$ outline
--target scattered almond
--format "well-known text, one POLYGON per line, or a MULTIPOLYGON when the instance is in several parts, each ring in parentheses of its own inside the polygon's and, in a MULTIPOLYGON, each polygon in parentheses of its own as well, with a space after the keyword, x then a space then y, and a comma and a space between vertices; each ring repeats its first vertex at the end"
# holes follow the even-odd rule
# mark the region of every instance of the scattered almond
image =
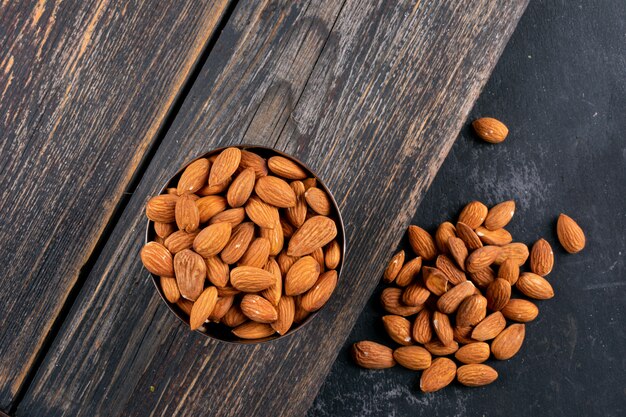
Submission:
POLYGON ((570 217, 564 214, 560 214, 557 221, 557 233, 559 241, 565 250, 570 253, 576 253, 581 251, 585 247, 586 239, 583 231, 577 223, 570 217))
POLYGON ((499 374, 490 366, 482 364, 467 364, 469 365, 464 365, 458 368, 457 373, 457 380, 463 385, 471 387, 477 387, 487 385, 495 381, 499 374))
POLYGON ((455 379, 457 367, 455 363, 448 358, 440 357, 441 358, 434 359, 430 367, 423 371, 420 381, 420 389, 424 392, 434 392, 439 390, 450 384, 455 379))
POLYGON ((394 359, 392 349, 377 343, 369 341, 362 341, 354 344, 352 348, 352 354, 353 358, 358 365, 364 368, 373 369, 383 369, 393 367, 396 363, 394 359))
POLYGON ((484 141, 495 144, 504 141, 508 134, 508 128, 501 122, 495 118, 487 117, 483 117, 472 122, 472 125, 477 135, 484 141))
POLYGON ((550 244, 544 239, 538 239, 533 246, 530 253, 530 268, 536 275, 544 276, 548 275, 552 270, 554 262, 554 255, 550 244))

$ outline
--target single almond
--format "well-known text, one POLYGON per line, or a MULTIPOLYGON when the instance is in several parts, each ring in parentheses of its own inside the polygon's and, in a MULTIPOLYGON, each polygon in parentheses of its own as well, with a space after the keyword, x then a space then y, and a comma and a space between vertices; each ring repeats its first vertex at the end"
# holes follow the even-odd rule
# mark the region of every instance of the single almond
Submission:
POLYGON ((250 197, 245 206, 245 211, 249 218, 257 225, 262 228, 275 228, 279 221, 279 215, 278 210, 276 207, 266 203, 259 198, 255 197, 250 197))
POLYGON ((468 297, 474 294, 475 288, 474 284, 469 281, 465 281, 462 283, 453 287, 440 297, 437 302, 437 308, 443 313, 450 314, 456 311, 461 303, 468 297))
POLYGON ((207 158, 200 158, 188 165, 182 173, 177 185, 177 194, 182 195, 186 193, 192 194, 199 190, 207 183, 210 163, 207 158))
POLYGON ((561 213, 557 221, 557 234, 559 241, 565 250, 570 253, 576 253, 581 251, 585 247, 586 239, 583 231, 577 223, 570 217, 561 213))
POLYGON ((454 261, 445 255, 439 255, 436 261, 436 265, 437 269, 441 270, 447 277, 450 283, 454 285, 458 285, 468 280, 467 279, 466 274, 454 264, 454 261))
POLYGON ((453 342, 453 330, 447 315, 438 311, 434 311, 432 315, 432 325, 434 330, 442 344, 447 345, 453 342))
POLYGON ((206 266, 206 273, 208 278, 211 283, 217 287, 224 287, 227 285, 229 277, 229 269, 228 265, 221 260, 218 256, 212 256, 204 259, 206 266))
POLYGON ((330 214, 332 205, 330 199, 326 193, 322 190, 316 187, 312 187, 305 191, 305 198, 308 205, 312 210, 318 214, 327 216, 330 214))
POLYGON ((174 223, 170 223, 154 222, 154 229, 156 234, 160 237, 164 239, 165 239, 177 230, 176 228, 176 224, 174 223))
POLYGON ((386 311, 392 314, 399 315, 404 317, 412 315, 418 313, 423 307, 423 305, 415 306, 407 306, 403 304, 401 300, 402 296, 402 289, 390 287, 383 290, 381 294, 381 303, 386 311))
POLYGON ((402 265, 400 269, 395 278, 396 285, 403 287, 407 286, 416 279, 421 269, 422 263, 421 257, 417 257, 409 261, 402 265))
POLYGON ((398 364, 408 369, 415 370, 423 370, 428 368, 431 366, 432 356, 425 348, 417 346, 403 346, 393 351, 393 357, 398 364))
POLYGON ((163 194, 151 198, 146 205, 146 216, 151 220, 155 222, 170 223, 175 222, 175 209, 179 196, 174 194, 163 194))
POLYGON ((443 272, 436 268, 428 267, 423 267, 423 280, 426 287, 429 291, 437 296, 442 296, 451 287, 448 280, 447 276, 443 272))
POLYGON ((390 338, 397 343, 402 345, 407 346, 412 344, 411 331, 411 324, 408 320, 401 316, 397 315, 387 315, 382 318, 385 329, 390 338))
POLYGON ((505 260, 510 259, 514 260, 519 266, 524 264, 528 258, 529 254, 528 247, 524 244, 519 242, 515 242, 502 246, 499 254, 494 263, 498 265, 502 264, 505 260))
POLYGON ((426 230, 414 225, 408 227, 409 242, 414 252, 425 260, 431 260, 435 258, 437 254, 437 250, 435 246, 435 243, 431 235, 426 230))
POLYGON ((250 196, 254 188, 256 176, 253 168, 247 168, 242 171, 232 182, 228 189, 227 198, 228 203, 231 207, 235 208, 243 206, 250 196))
POLYGON ((296 197, 296 202, 294 206, 286 208, 285 213, 287 218, 292 225, 296 227, 301 227, 304 222, 305 222, 308 208, 305 196, 306 191, 304 185, 301 181, 292 181, 289 185, 293 191, 296 197))
POLYGON ((268 159, 268 167, 274 174, 284 178, 298 180, 305 179, 308 175, 306 171, 300 166, 296 163, 284 157, 280 156, 274 156, 268 159))
POLYGON ((232 330, 233 334, 242 339, 260 339, 268 337, 274 334, 275 330, 269 324, 256 322, 254 321, 249 321, 238 326, 232 330))
POLYGON ((175 303, 178 302, 181 296, 175 278, 171 277, 167 277, 161 276, 160 279, 160 286, 167 301, 171 303, 175 303))
POLYGON ((448 248, 451 255, 461 269, 465 271, 465 265, 466 259, 468 255, 468 249, 463 240, 457 237, 450 237, 448 240, 448 248))
POLYGON ((470 387, 477 387, 490 384, 498 378, 498 373, 491 367, 487 365, 472 363, 473 364, 464 365, 458 368, 457 373, 457 380, 463 385, 470 387))
POLYGON ((402 301, 405 305, 412 306, 416 306, 424 304, 428 298, 431 294, 429 290, 424 287, 421 283, 414 283, 404 288, 402 296, 402 301))
POLYGON ((208 257, 216 255, 224 248, 229 241, 232 229, 230 223, 223 222, 210 225, 200 231, 194 240, 193 245, 195 252, 204 257, 208 257))
POLYGON ((275 307, 266 299, 256 294, 246 294, 241 300, 240 306, 243 313, 250 319, 256 322, 263 323, 271 323, 277 320, 278 314, 275 307))
POLYGON ((478 201, 472 201, 465 206, 461 212, 459 216, 458 221, 463 223, 467 225, 472 229, 476 229, 483 224, 488 212, 488 208, 482 203, 478 201))
POLYGON ((324 251, 324 261, 326 268, 332 270, 338 267, 341 260, 341 248, 337 240, 332 240, 326 247, 324 251))
POLYGON ((423 346, 433 355, 438 356, 444 356, 454 354, 459 348, 459 342, 453 341, 445 346, 440 340, 435 340, 427 343, 423 346))
POLYGON ((354 361, 361 367, 369 369, 383 369, 393 367, 396 363, 393 357, 393 353, 392 349, 381 344, 370 341, 360 341, 352 345, 352 356, 354 361))
POLYGON ((196 192, 197 195, 202 196, 207 196, 219 194, 226 190, 229 186, 233 178, 229 177, 226 180, 218 184, 210 185, 206 185, 196 192))
POLYGON ((277 177, 268 175, 264 177, 259 178, 256 182, 254 189, 257 195, 267 204, 277 207, 286 208, 295 206, 296 202, 296 196, 294 192, 287 182, 277 177))
POLYGON ((531 271, 540 276, 547 276, 552 270, 554 262, 554 255, 550 244, 544 239, 538 239, 532 247, 530 254, 530 265, 531 271))
POLYGON ((300 259, 300 257, 295 257, 287 255, 284 251, 280 253, 276 259, 281 271, 282 275, 285 277, 292 265, 300 259))
POLYGON ((441 357, 433 360, 431 366, 422 373, 420 381, 420 389, 424 392, 435 392, 449 385, 455 379, 457 367, 455 363, 450 359, 441 357))
POLYGON ((295 298, 294 296, 295 307, 294 322, 300 324, 304 323, 304 321, 308 318, 311 313, 303 309, 300 302, 301 296, 296 296, 295 298))
POLYGON ((194 303, 190 315, 190 326, 191 330, 195 330, 202 326, 212 313, 216 305, 218 296, 216 287, 211 286, 202 291, 202 292, 194 303))
POLYGON ((521 292, 528 297, 541 300, 549 299, 554 297, 554 292, 552 287, 546 279, 539 275, 529 272, 525 272, 520 275, 515 287, 521 292))
POLYGON ((238 304, 233 304, 231 307, 222 318, 220 322, 230 327, 236 327, 246 322, 247 318, 243 313, 240 308, 238 304))
POLYGON ((266 264, 268 260, 270 251, 270 244, 267 238, 259 237, 252 241, 244 254, 240 259, 238 265, 241 266, 251 266, 259 268, 263 268, 266 264))
POLYGON ((465 345, 461 347, 455 354, 455 358, 460 362, 467 364, 476 364, 484 362, 489 358, 490 354, 490 348, 488 344, 484 342, 474 342, 465 345))
POLYGON ((206 278, 206 265, 204 260, 201 256, 189 249, 186 249, 177 253, 174 257, 174 267, 177 283, 182 297, 190 300, 195 301, 202 292, 204 288, 204 282, 206 278))
POLYGON ((292 326, 294 321, 295 311, 295 305, 294 298, 289 296, 284 296, 280 298, 277 308, 278 319, 270 324, 274 330, 281 335, 284 335, 292 326))
POLYGON ((166 247, 156 242, 149 242, 141 249, 140 256, 144 267, 151 273, 155 275, 170 277, 174 277, 175 276, 174 272, 173 259, 172 255, 166 247))
POLYGON ((494 230, 490 230, 486 228, 481 226, 475 230, 476 234, 479 238, 483 244, 492 245, 502 246, 508 244, 512 242, 512 236, 506 229, 502 228, 494 230))
POLYGON ((472 252, 468 257, 466 261, 466 271, 470 273, 476 272, 480 270, 484 269, 490 266, 495 260, 498 256, 500 252, 500 248, 497 246, 489 245, 477 249, 472 252))
POLYGON ((314 250, 310 255, 311 256, 317 261, 320 266, 320 273, 324 272, 325 271, 324 252, 322 247, 319 247, 314 250))
POLYGON ((267 289, 276 282, 273 274, 260 268, 245 266, 240 266, 232 269, 230 272, 230 281, 233 287, 243 292, 252 293, 258 292, 267 289))
POLYGON ((474 343, 476 341, 471 339, 472 326, 455 326, 453 329, 453 333, 454 339, 457 343, 465 345, 466 344, 474 343))
POLYGON ((274 305, 277 306, 281 298, 282 294, 282 276, 279 265, 274 258, 270 258, 266 264, 263 269, 271 273, 274 277, 274 283, 267 289, 262 291, 261 295, 264 297, 274 305))
POLYGON ((431 341, 433 332, 431 324, 431 312, 427 309, 422 309, 418 314, 413 324, 412 331, 412 336, 415 341, 421 344, 425 344, 431 341))
POLYGON ((304 256, 294 263, 289 269, 285 278, 284 287, 285 294, 291 296, 303 294, 311 288, 316 282, 320 273, 320 267, 318 262, 311 256, 304 256))
POLYGON ((255 171, 256 178, 268 175, 268 168, 266 160, 257 154, 246 150, 242 150, 241 153, 240 163, 240 167, 244 169, 251 168, 255 171))
POLYGON ((308 189, 313 187, 317 187, 317 180, 314 178, 307 178, 301 181, 304 184, 305 188, 305 190, 309 190, 308 189))
POLYGON ((185 194, 180 196, 176 204, 175 211, 176 224, 179 229, 189 233, 193 232, 198 229, 200 222, 200 217, 198 209, 195 202, 189 194, 185 194))
POLYGON ((520 271, 520 267, 517 261, 513 259, 507 259, 499 266, 498 273, 498 278, 502 278, 507 280, 513 286, 517 281, 519 277, 520 271))
POLYGON ((225 315, 231 308, 234 302, 235 296, 218 297, 216 304, 208 319, 210 321, 216 322, 220 322, 225 315))
POLYGON ((486 315, 487 306, 487 302, 486 298, 478 294, 474 294, 463 301, 457 310, 456 319, 456 325, 461 327, 468 326, 474 326, 484 319, 486 315))
POLYGON ((225 210, 211 217, 208 224, 213 224, 222 222, 226 222, 230 223, 233 229, 237 226, 242 223, 245 217, 245 210, 242 208, 235 208, 231 209, 225 210))
POLYGON ((278 255, 282 250, 284 246, 284 237, 282 229, 278 223, 274 228, 270 229, 265 228, 261 228, 260 233, 260 237, 267 239, 269 243, 270 247, 269 255, 274 256, 278 255))
POLYGON ((495 358, 499 360, 507 360, 514 356, 520 349, 523 343, 525 335, 525 324, 512 324, 501 332, 493 341, 491 345, 491 350, 495 358))
POLYGON ((487 289, 486 294, 487 302, 488 302, 487 306, 490 310, 495 311, 499 311, 503 309, 508 303, 510 299, 511 295, 511 287, 510 283, 506 280, 502 278, 498 278, 492 282, 487 289))
POLYGON ((482 288, 486 288, 494 281, 496 277, 495 273, 491 267, 489 267, 473 272, 469 273, 470 279, 477 287, 482 288))
POLYGON ((231 148, 224 149, 216 158, 211 167, 208 182, 210 186, 221 184, 234 174, 239 166, 241 159, 241 152, 238 148, 230 147, 231 148))
POLYGON ((301 305, 304 310, 311 312, 317 311, 326 304, 334 291, 337 284, 337 272, 334 270, 330 270, 320 275, 318 279, 311 289, 306 292, 301 298, 301 305))
POLYGON ((289 242, 287 254, 293 256, 301 256, 309 254, 319 247, 323 247, 334 239, 337 235, 337 228, 335 223, 331 218, 319 215, 310 218, 294 233, 289 242))
POLYGON ((176 254, 182 250, 191 248, 195 239, 199 232, 188 233, 180 230, 173 233, 165 239, 163 244, 172 254, 176 254))
POLYGON ((537 316, 539 312, 538 307, 533 303, 527 300, 521 299, 510 299, 507 304, 501 311, 505 318, 518 322, 525 323, 534 320, 537 316))
POLYGON ((221 297, 233 296, 237 295, 241 293, 241 291, 235 288, 231 285, 227 285, 223 287, 216 287, 218 292, 218 296, 221 297))
POLYGON ((495 230, 503 228, 509 223, 513 216, 516 208, 514 199, 513 200, 505 201, 498 204, 489 209, 487 216, 484 223, 485 228, 491 230, 495 230))
POLYGON ((500 143, 505 140, 509 132, 507 127, 497 119, 489 117, 485 117, 474 120, 472 126, 477 135, 484 141, 494 144, 500 143))
POLYGON ((474 230, 469 226, 461 222, 457 222, 456 227, 458 237, 464 242, 466 247, 470 250, 475 250, 483 246, 482 242, 474 230))
POLYGON ((254 236, 254 224, 250 222, 245 222, 235 227, 228 242, 221 252, 220 257, 225 264, 233 264, 240 260, 241 258, 246 252, 254 236))
POLYGON ((472 330, 471 334, 471 338, 480 341, 485 341, 490 340, 496 337, 506 326, 506 321, 504 317, 500 311, 497 311, 487 316, 472 330))
POLYGON ((448 247, 448 239, 452 237, 456 237, 456 228, 452 223, 448 222, 442 222, 439 226, 436 231, 435 236, 435 240, 436 246, 439 252, 444 254, 449 252, 448 247))

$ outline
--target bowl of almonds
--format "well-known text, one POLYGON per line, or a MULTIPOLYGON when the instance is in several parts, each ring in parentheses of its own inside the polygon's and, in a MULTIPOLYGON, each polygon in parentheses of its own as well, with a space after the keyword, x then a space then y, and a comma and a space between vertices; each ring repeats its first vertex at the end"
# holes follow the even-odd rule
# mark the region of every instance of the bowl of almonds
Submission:
POLYGON ((147 226, 145 243, 140 254, 144 266, 150 273, 158 292, 171 311, 191 329, 218 340, 237 343, 254 343, 271 340, 293 333, 309 322, 330 298, 338 282, 344 259, 345 247, 344 227, 337 204, 329 190, 311 170, 295 158, 270 148, 244 145, 213 150, 195 159, 180 169, 146 205, 147 226))

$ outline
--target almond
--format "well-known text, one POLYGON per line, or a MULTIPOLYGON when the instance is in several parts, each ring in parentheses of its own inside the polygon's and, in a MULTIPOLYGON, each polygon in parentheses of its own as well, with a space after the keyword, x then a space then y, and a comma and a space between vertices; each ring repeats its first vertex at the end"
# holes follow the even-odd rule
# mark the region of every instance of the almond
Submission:
POLYGON ((482 269, 475 272, 469 273, 471 281, 480 288, 486 288, 496 279, 495 273, 491 267, 486 268, 482 269))
POLYGON ((427 350, 433 355, 438 356, 444 356, 452 354, 456 352, 459 348, 459 344, 455 341, 453 341, 447 345, 444 345, 440 340, 434 340, 424 345, 427 350))
POLYGON ((494 262, 499 265, 503 263, 506 259, 513 259, 520 266, 524 264, 528 258, 529 254, 528 248, 524 243, 515 242, 502 246, 500 252, 498 256, 494 262))
POLYGON ((437 252, 434 241, 430 234, 423 229, 417 226, 412 225, 408 227, 409 242, 414 252, 425 260, 430 260, 436 258, 437 252))
POLYGON ((500 311, 496 311, 483 319, 473 330, 471 334, 472 339, 483 341, 490 340, 496 337, 506 326, 506 321, 504 317, 500 311))
POLYGON ((305 190, 309 190, 308 189, 313 187, 317 187, 317 180, 314 178, 307 178, 301 181, 304 184, 305 188, 305 190))
POLYGON ((506 229, 502 228, 494 230, 490 230, 483 227, 478 227, 475 232, 483 244, 492 245, 502 246, 508 244, 512 242, 512 236, 506 229))
POLYGON ((290 185, 290 187, 293 191, 296 197, 296 202, 294 206, 290 207, 285 210, 286 216, 289 221, 293 226, 297 227, 301 227, 304 222, 305 222, 308 208, 307 203, 305 197, 305 189, 304 184, 300 181, 293 181, 290 185))
POLYGON ((435 234, 435 240, 437 248, 439 252, 444 254, 449 252, 448 247, 448 240, 452 237, 456 237, 456 228, 452 223, 448 222, 444 222, 439 225, 435 234))
POLYGON ((466 261, 466 271, 470 273, 476 272, 480 270, 484 269, 490 266, 495 260, 498 256, 500 252, 500 248, 496 246, 489 245, 477 249, 472 252, 468 257, 466 261))
POLYGON ((261 339, 272 335, 276 332, 269 324, 254 322, 256 321, 249 321, 238 326, 232 330, 233 334, 242 339, 261 339))
POLYGON ((510 299, 509 302, 501 311, 505 318, 522 323, 527 322, 534 320, 537 316, 539 312, 538 307, 533 303, 529 301, 521 299, 510 299))
POLYGON ((241 291, 237 289, 230 285, 227 285, 223 287, 216 287, 218 292, 218 296, 221 297, 235 296, 241 293, 241 291))
POLYGON ((337 284, 337 272, 334 270, 330 270, 320 275, 318 279, 311 289, 306 292, 301 298, 301 306, 305 311, 313 312, 318 310, 324 306, 334 291, 337 284))
POLYGON ((286 220, 282 218, 280 220, 280 224, 283 235, 285 239, 289 239, 292 237, 296 230, 294 226, 290 224, 287 220, 286 220))
POLYGON ((151 220, 155 222, 170 223, 175 222, 175 208, 179 197, 173 194, 163 194, 151 198, 146 205, 146 216, 151 220))
POLYGON ((225 315, 231 308, 234 302, 235 296, 227 296, 225 297, 218 297, 216 304, 208 319, 209 321, 220 322, 225 315))
POLYGON ((232 227, 231 227, 230 223, 223 222, 210 225, 200 231, 194 240, 193 245, 195 252, 204 257, 208 257, 216 255, 224 248, 230 239, 232 227))
POLYGON ((437 302, 437 307, 442 313, 449 314, 455 312, 464 299, 474 294, 475 288, 474 284, 469 281, 465 281, 449 290, 440 297, 437 302))
POLYGON ((259 292, 268 288, 276 282, 273 274, 262 269, 248 266, 240 266, 230 270, 230 279, 232 286, 241 291, 249 293, 259 292))
POLYGON ((516 288, 521 292, 528 297, 541 300, 551 299, 554 295, 553 288, 547 280, 539 275, 530 272, 526 272, 521 274, 516 284, 516 288))
POLYGON ((470 228, 475 229, 482 225, 486 217, 488 212, 488 208, 482 203, 478 201, 472 201, 465 206, 461 212, 459 216, 458 221, 463 223, 469 226, 470 228))
POLYGON ((254 187, 256 194, 266 203, 273 206, 283 208, 296 206, 296 196, 294 192, 287 182, 277 177, 272 176, 268 176, 262 177, 258 179, 254 187))
POLYGON ((308 311, 304 310, 301 306, 300 300, 301 296, 296 296, 298 297, 294 297, 295 307, 294 322, 301 324, 307 319, 310 314, 308 311))
POLYGON ((463 385, 470 387, 477 387, 490 384, 498 378, 498 373, 490 366, 482 364, 467 364, 469 365, 464 365, 458 368, 457 373, 457 380, 463 385))
POLYGON ((352 356, 355 362, 361 367, 369 369, 383 369, 395 366, 395 362, 392 349, 378 343, 370 341, 361 341, 354 344, 352 348, 352 356))
POLYGON ((295 312, 295 303, 293 297, 287 296, 283 296, 278 303, 277 309, 278 319, 271 324, 272 328, 278 333, 282 335, 286 334, 293 324, 294 320, 295 312))
POLYGON ((465 345, 461 347, 455 354, 455 358, 460 362, 467 364, 476 364, 484 362, 489 358, 490 354, 490 348, 488 344, 484 342, 474 342, 465 345))
POLYGON ((498 277, 505 279, 512 285, 516 283, 519 277, 520 272, 520 268, 518 262, 513 259, 506 259, 500 266, 498 272, 498 277))
POLYGON ((382 318, 385 329, 390 338, 399 344, 407 346, 412 344, 411 333, 411 324, 408 320, 401 316, 395 315, 387 315, 382 318))
POLYGON ((442 313, 438 311, 434 311, 432 315, 432 322, 433 328, 438 337, 442 344, 447 345, 453 342, 453 330, 447 315, 442 313))
POLYGON ((245 217, 245 210, 242 208, 235 208, 233 209, 229 209, 218 213, 210 218, 209 224, 213 224, 222 222, 226 222, 230 223, 233 229, 237 226, 242 223, 245 217))
POLYGON ((190 326, 191 330, 195 330, 202 326, 213 311, 216 305, 218 296, 216 287, 211 286, 204 290, 199 296, 193 305, 190 315, 190 326))
POLYGON ((290 267, 285 278, 284 286, 285 294, 290 296, 302 294, 309 290, 315 284, 320 273, 320 267, 318 262, 311 256, 305 256, 301 258, 290 267))
POLYGON ((483 140, 490 143, 495 144, 499 143, 505 140, 508 134, 508 128, 501 122, 495 118, 487 117, 483 117, 472 122, 472 126, 477 135, 483 140))
POLYGON ((498 278, 491 283, 488 288, 486 292, 486 296, 488 303, 487 305, 490 310, 495 311, 499 311, 503 309, 508 303, 510 299, 511 293, 511 287, 510 283, 506 280, 502 278, 498 278))
POLYGON ((432 337, 431 315, 430 310, 424 309, 420 311, 415 319, 412 329, 412 336, 415 341, 422 344, 425 344, 431 341, 432 337))
POLYGON ((226 313, 221 320, 222 323, 230 327, 236 327, 246 322, 247 318, 243 313, 240 308, 238 304, 234 304, 226 313))
POLYGON ((216 158, 210 170, 209 179, 208 183, 211 186, 217 185, 222 183, 232 176, 236 171, 239 166, 241 158, 241 151, 237 148, 232 147, 223 150, 216 158))
POLYGON ((320 266, 320 273, 325 271, 324 253, 323 248, 320 247, 316 249, 309 255, 311 256, 317 261, 320 266))
POLYGON ((247 250, 254 236, 254 224, 250 222, 245 222, 235 227, 228 242, 221 252, 220 256, 223 262, 227 264, 233 264, 240 260, 247 250))
POLYGON ((261 295, 264 297, 274 305, 277 306, 281 298, 282 292, 282 276, 279 265, 274 258, 270 258, 266 264, 263 269, 271 273, 274 277, 274 283, 267 289, 262 291, 261 295))
POLYGON ((336 240, 332 240, 326 247, 324 253, 324 260, 326 268, 331 269, 329 270, 335 269, 338 267, 341 260, 341 249, 339 244, 336 240))
POLYGON ((250 319, 256 322, 263 323, 271 323, 277 320, 278 314, 273 305, 267 299, 255 294, 246 294, 241 300, 240 307, 244 315, 245 315, 250 319))
POLYGON ((287 255, 284 251, 279 254, 277 258, 277 262, 280 268, 280 270, 283 276, 287 276, 286 275, 293 264, 298 261, 299 257, 294 257, 287 255))
POLYGON ((512 200, 508 200, 500 203, 494 206, 489 210, 486 218, 484 224, 485 228, 491 230, 495 230, 503 228, 509 223, 513 216, 515 212, 515 202, 512 200))
POLYGON ((245 211, 249 218, 257 225, 262 228, 275 228, 279 221, 279 216, 278 209, 274 206, 268 204, 256 197, 251 197, 247 202, 245 206, 245 211))
POLYGON ((491 345, 491 350, 495 358, 501 360, 507 360, 514 356, 520 349, 523 343, 525 335, 525 324, 512 324, 500 333, 494 340, 491 345))
POLYGON ((449 385, 455 379, 457 367, 454 362, 447 358, 435 358, 432 362, 431 366, 422 373, 420 381, 420 389, 424 392, 435 392, 449 385))
POLYGON ((259 268, 263 268, 266 264, 268 260, 270 251, 270 242, 265 238, 261 237, 252 241, 244 254, 240 259, 238 265, 241 266, 251 266, 259 268))
POLYGON ((199 232, 188 233, 184 231, 176 231, 166 238, 164 242, 164 246, 173 254, 175 254, 185 249, 190 249, 193 245, 194 241, 199 232))
POLYGON ((298 180, 305 179, 308 175, 306 171, 301 167, 297 164, 289 159, 281 156, 274 156, 268 159, 268 166, 271 171, 275 174, 279 176, 284 178, 298 180))
POLYGON ((141 250, 140 257, 145 268, 151 273, 155 275, 170 277, 174 277, 173 257, 166 247, 156 242, 148 242, 141 250))
POLYGON ((190 316, 191 312, 194 302, 188 300, 183 298, 181 298, 176 304, 181 311, 187 316, 190 316))
POLYGON ((305 198, 308 205, 312 210, 318 214, 326 216, 330 214, 332 205, 330 200, 327 194, 322 190, 316 187, 312 187, 305 191, 305 198))
POLYGON ((240 165, 243 169, 252 168, 255 172, 256 178, 268 175, 268 168, 266 160, 260 156, 255 153, 245 150, 241 151, 240 165))
POLYGON ((224 287, 227 285, 229 277, 229 269, 228 265, 223 262, 218 256, 212 256, 204 259, 206 266, 206 270, 207 276, 210 282, 217 287, 224 287))
POLYGON ((318 215, 310 218, 296 231, 289 241, 288 250, 288 255, 293 256, 300 256, 307 255, 314 251, 316 248, 325 246, 337 236, 337 230, 336 223, 331 219, 327 217, 318 215))
POLYGON ((198 229, 200 221, 199 212, 195 202, 189 194, 185 194, 180 196, 176 204, 175 211, 176 224, 179 229, 189 233, 193 232, 198 229))
POLYGON ((459 238, 455 237, 450 237, 448 240, 448 248, 450 253, 457 264, 462 270, 465 270, 465 265, 466 259, 468 255, 468 250, 463 240, 459 238))
POLYGON ((176 226, 174 223, 170 223, 154 222, 154 229, 156 234, 160 237, 164 239, 165 239, 169 236, 176 231, 176 226))
POLYGON ((218 184, 212 185, 206 185, 196 192, 197 195, 202 196, 207 196, 219 194, 226 190, 229 186, 232 180, 229 176, 226 180, 218 184))
POLYGON ((202 257, 189 249, 185 249, 174 256, 174 267, 177 283, 182 296, 187 299, 194 301, 202 293, 204 286, 204 282, 206 278, 206 265, 202 257))
POLYGON ((470 250, 475 250, 483 246, 482 242, 478 236, 472 228, 464 223, 458 222, 456 226, 457 234, 460 239, 464 242, 466 247, 470 250))
POLYGON ((200 158, 187 166, 183 172, 177 184, 177 194, 182 195, 186 193, 192 194, 199 190, 207 183, 210 163, 206 158, 200 158))
POLYGON ((577 223, 570 217, 561 213, 557 221, 557 233, 559 241, 565 250, 570 253, 576 253, 581 251, 585 247, 586 239, 583 231, 577 223))
POLYGON ((441 270, 446 276, 451 284, 456 285, 460 284, 463 282, 467 281, 466 274, 455 265, 453 260, 445 255, 439 255, 436 261, 436 265, 437 269, 441 270))
POLYGON ((403 265, 396 276, 395 281, 398 286, 404 287, 408 285, 416 279, 421 269, 422 261, 421 256, 411 260, 403 265))
POLYGON ((479 294, 475 294, 465 299, 459 307, 456 316, 456 325, 461 327, 468 326, 474 326, 484 319, 486 315, 487 303, 486 298, 479 294))
POLYGON ((175 303, 179 301, 180 297, 180 293, 175 278, 160 276, 160 286, 167 301, 171 303, 175 303))
POLYGON ((231 207, 235 208, 243 206, 250 196, 254 188, 256 178, 254 169, 248 168, 242 171, 232 182, 228 189, 227 198, 228 203, 231 207))
POLYGON ((550 244, 544 239, 538 239, 532 247, 530 254, 530 268, 536 275, 544 276, 548 275, 552 270, 554 262, 554 255, 550 244))
POLYGON ((430 295, 430 291, 422 286, 422 284, 415 283, 410 285, 403 290, 402 298, 402 302, 406 305, 411 306, 416 306, 424 304, 430 295))
POLYGON ((260 233, 260 237, 267 239, 269 243, 270 247, 269 255, 274 256, 278 255, 282 250, 284 246, 284 237, 282 229, 279 224, 276 224, 273 229, 261 228, 260 233))
POLYGON ((454 339, 457 343, 464 344, 474 343, 476 341, 471 339, 472 326, 455 326, 453 329, 453 333, 454 339))
POLYGON ((402 295, 402 290, 398 288, 386 288, 381 295, 381 303, 386 311, 392 314, 403 316, 409 316, 418 313, 423 307, 422 305, 418 306, 408 306, 404 305, 401 301, 402 295))
POLYGON ((404 346, 397 349, 393 352, 393 357, 398 364, 408 369, 415 370, 423 370, 429 368, 431 365, 432 355, 425 349, 418 346, 404 346))
POLYGON ((444 273, 436 268, 428 267, 423 267, 423 280, 426 287, 429 291, 437 296, 442 296, 450 287, 447 277, 444 273))

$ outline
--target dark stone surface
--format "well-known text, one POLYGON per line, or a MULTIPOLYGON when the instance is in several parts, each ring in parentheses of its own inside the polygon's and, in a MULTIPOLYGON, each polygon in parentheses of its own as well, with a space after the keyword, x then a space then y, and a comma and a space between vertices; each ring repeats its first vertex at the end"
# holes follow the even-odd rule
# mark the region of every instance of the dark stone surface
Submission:
POLYGON ((552 244, 556 258, 555 270, 547 277, 556 291, 555 299, 539 302, 540 317, 527 326, 527 338, 519 354, 507 362, 490 361, 500 374, 498 381, 488 387, 469 389, 456 384, 434 394, 422 394, 418 387, 420 374, 398 367, 382 371, 360 370, 349 359, 349 345, 363 338, 391 344, 381 325, 382 309, 378 306, 379 287, 362 313, 308 415, 312 417, 334 416, 475 415, 617 416, 626 414, 626 283, 624 265, 626 243, 626 2, 608 1, 534 1, 530 5, 469 119, 491 115, 504 121, 511 131, 504 144, 492 145, 479 142, 468 127, 463 130, 412 221, 432 230, 441 222, 457 215, 464 204, 475 198, 490 205, 512 197, 517 203, 517 212, 509 228, 515 238, 529 244, 542 236, 552 244), (555 218, 563 211, 578 221, 587 234, 587 248, 577 255, 569 255, 559 246, 555 231, 555 218))

